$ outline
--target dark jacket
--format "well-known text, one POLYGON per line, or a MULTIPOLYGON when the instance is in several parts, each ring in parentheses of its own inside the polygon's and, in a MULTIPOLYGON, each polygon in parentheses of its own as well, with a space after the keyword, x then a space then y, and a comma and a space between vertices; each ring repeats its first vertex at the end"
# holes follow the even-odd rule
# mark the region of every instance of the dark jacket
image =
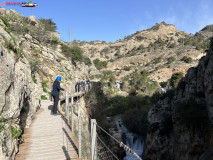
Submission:
POLYGON ((60 90, 64 90, 64 89, 60 87, 60 82, 57 80, 55 80, 53 84, 52 90, 51 94, 54 95, 59 95, 60 90))

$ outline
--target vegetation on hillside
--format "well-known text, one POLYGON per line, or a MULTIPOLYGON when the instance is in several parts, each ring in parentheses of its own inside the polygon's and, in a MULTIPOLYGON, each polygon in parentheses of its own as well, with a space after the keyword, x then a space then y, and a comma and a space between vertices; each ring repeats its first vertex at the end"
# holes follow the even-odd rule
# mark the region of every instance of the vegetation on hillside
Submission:
POLYGON ((142 92, 146 94, 151 95, 154 93, 158 86, 158 83, 155 81, 151 81, 148 77, 150 73, 146 70, 143 70, 139 72, 140 71, 136 70, 130 74, 123 79, 124 83, 128 83, 126 84, 128 85, 124 86, 124 90, 128 90, 127 91, 131 89, 131 88, 135 88, 138 91, 142 92))
POLYGON ((95 59, 94 61, 93 59, 93 62, 95 66, 98 70, 100 70, 107 67, 107 62, 105 61, 100 61, 99 59, 95 59))
POLYGON ((181 72, 175 72, 177 73, 173 73, 171 78, 170 81, 170 85, 174 88, 176 88, 178 84, 181 80, 183 77, 183 73, 181 72))
POLYGON ((193 46, 198 50, 204 49, 205 50, 209 48, 210 44, 210 40, 205 40, 204 37, 200 36, 187 36, 184 38, 179 38, 178 41, 180 45, 185 45, 185 46, 189 45, 193 46))
POLYGON ((191 63, 192 62, 192 58, 187 56, 185 56, 180 60, 183 61, 186 63, 191 63))
POLYGON ((62 44, 61 46, 62 54, 64 54, 67 58, 71 58, 72 61, 75 65, 77 61, 78 62, 83 62, 87 65, 91 65, 92 64, 89 58, 83 55, 83 52, 81 48, 75 45, 76 46, 72 46, 70 47, 67 45, 62 44))
POLYGON ((39 21, 44 25, 45 29, 45 30, 50 31, 51 31, 55 32, 57 28, 56 23, 51 20, 53 19, 48 19, 40 18, 39 21))

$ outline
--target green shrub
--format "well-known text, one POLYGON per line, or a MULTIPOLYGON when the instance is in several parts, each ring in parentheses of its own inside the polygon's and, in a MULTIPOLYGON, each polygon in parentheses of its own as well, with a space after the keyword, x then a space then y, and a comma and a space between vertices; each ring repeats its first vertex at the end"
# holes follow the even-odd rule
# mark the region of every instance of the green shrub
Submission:
POLYGON ((132 67, 130 66, 125 66, 124 69, 126 71, 130 71, 132 67))
POLYGON ((157 38, 159 39, 155 41, 154 44, 155 47, 163 47, 165 43, 161 38, 157 38))
POLYGON ((15 54, 17 51, 14 45, 11 41, 5 41, 5 44, 8 49, 14 51, 15 54))
POLYGON ((86 63, 84 64, 89 66, 92 65, 92 63, 90 59, 88 57, 84 56, 83 57, 82 62, 86 63))
POLYGON ((73 62, 82 61, 83 57, 83 52, 80 47, 76 46, 74 46, 70 47, 66 45, 63 45, 61 46, 62 52, 67 58, 71 58, 73 62))
POLYGON ((54 31, 55 32, 57 28, 56 23, 53 22, 52 19, 46 19, 42 18, 38 20, 44 25, 45 29, 45 30, 50 31, 54 31))
POLYGON ((11 133, 13 138, 21 140, 20 139, 22 138, 21 134, 22 136, 22 130, 20 129, 16 129, 15 127, 11 126, 10 129, 11 133))
POLYGON ((129 130, 140 135, 146 136, 144 135, 146 135, 147 127, 147 117, 149 109, 150 108, 143 107, 145 108, 137 109, 137 108, 127 111, 123 116, 123 118, 122 118, 125 125, 128 129, 129 130))
POLYGON ((180 60, 183 61, 186 63, 191 63, 192 62, 192 58, 190 57, 185 56, 180 60))
POLYGON ((2 16, 0 16, 1 21, 2 20, 6 27, 4 28, 6 32, 10 33, 12 30, 10 25, 8 19, 2 16))
POLYGON ((0 134, 4 129, 4 124, 2 123, 0 123, 0 134))
POLYGON ((2 16, 0 16, 0 18, 3 22, 5 25, 5 26, 10 27, 10 25, 7 18, 2 16))
POLYGON ((151 94, 157 89, 158 85, 158 83, 154 81, 153 82, 148 78, 149 74, 150 73, 146 70, 142 70, 139 74, 138 71, 135 71, 130 74, 126 77, 125 76, 124 81, 126 78, 128 85, 129 83, 130 87, 134 87, 137 90, 139 90, 146 93, 147 94, 151 94))
POLYGON ((175 61, 176 60, 175 57, 170 57, 167 59, 169 64, 175 61))
POLYGON ((175 72, 177 73, 172 74, 172 76, 170 80, 170 83, 173 88, 176 88, 178 84, 183 77, 183 73, 181 72, 175 72))
POLYGON ((46 88, 43 88, 43 91, 47 93, 48 92, 46 88))
POLYGON ((42 83, 42 87, 45 88, 47 87, 47 83, 49 83, 47 81, 43 81, 42 83))
POLYGON ((159 94, 161 93, 157 90, 158 91, 154 91, 156 92, 152 95, 151 100, 152 103, 155 103, 161 99, 162 95, 163 94, 159 94))
POLYGON ((38 64, 39 66, 39 61, 37 60, 29 60, 29 62, 31 70, 31 74, 33 74, 39 71, 38 64))
POLYGON ((168 48, 173 48, 177 45, 174 43, 170 44, 168 44, 168 48))
POLYGON ((155 59, 154 59, 153 63, 156 64, 160 63, 161 62, 161 58, 157 58, 155 59))
POLYGON ((105 48, 102 50, 101 50, 100 54, 107 54, 109 52, 109 48, 107 47, 105 48))
POLYGON ((48 81, 47 83, 47 81, 43 81, 42 84, 43 91, 47 93, 47 89, 46 89, 48 81))
POLYGON ((37 83, 37 80, 34 74, 32 77, 33 82, 36 83, 37 83))
POLYGON ((51 41, 52 46, 53 45, 57 45, 59 42, 57 38, 55 36, 51 41))
POLYGON ((210 41, 209 40, 205 40, 204 37, 200 36, 186 36, 188 37, 178 39, 178 42, 183 45, 189 45, 197 47, 195 48, 199 50, 201 49, 205 49, 204 50, 209 48, 210 44, 210 41))
POLYGON ((106 68, 107 66, 107 62, 105 61, 100 61, 99 59, 95 59, 94 61, 93 59, 93 62, 96 68, 99 70, 103 68, 106 68))
POLYGON ((41 95, 41 100, 47 100, 47 97, 45 95, 41 95))
POLYGON ((133 87, 132 87, 129 92, 129 96, 136 96, 137 94, 137 92, 135 88, 133 87))

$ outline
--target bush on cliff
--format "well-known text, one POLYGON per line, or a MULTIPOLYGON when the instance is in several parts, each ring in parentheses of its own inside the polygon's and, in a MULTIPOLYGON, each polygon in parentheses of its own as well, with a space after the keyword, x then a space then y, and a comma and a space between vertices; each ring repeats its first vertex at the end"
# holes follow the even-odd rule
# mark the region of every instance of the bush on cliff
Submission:
POLYGON ((99 59, 95 59, 93 62, 96 68, 99 70, 104 68, 107 67, 107 62, 105 61, 100 61, 99 59))
POLYGON ((45 30, 50 31, 54 31, 55 32, 57 28, 56 23, 51 20, 53 19, 46 19, 42 18, 38 20, 44 25, 45 29, 45 30))
POLYGON ((190 57, 185 56, 180 60, 183 61, 186 63, 191 63, 192 62, 192 58, 190 57))
POLYGON ((149 109, 149 107, 144 106, 143 108, 139 109, 136 108, 126 112, 123 116, 123 118, 122 118, 125 125, 129 130, 140 135, 146 136, 144 135, 146 135, 147 127, 147 116, 149 109))
POLYGON ((72 62, 76 63, 78 61, 82 61, 83 56, 83 52, 80 47, 76 46, 74 46, 70 47, 66 45, 63 45, 61 46, 62 52, 67 58, 71 58, 72 60, 72 62))
POLYGON ((183 73, 181 72, 177 72, 173 74, 172 75, 172 76, 170 80, 170 85, 174 88, 176 88, 178 84, 183 77, 183 73))

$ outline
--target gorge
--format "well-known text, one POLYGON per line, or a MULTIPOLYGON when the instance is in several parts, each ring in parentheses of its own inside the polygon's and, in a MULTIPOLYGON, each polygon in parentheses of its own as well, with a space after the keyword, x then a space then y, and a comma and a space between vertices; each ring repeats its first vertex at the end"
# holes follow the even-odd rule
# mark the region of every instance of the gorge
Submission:
MULTIPOLYGON (((48 100, 51 96, 51 87, 57 75, 63 76, 61 85, 73 94, 75 90, 75 83, 88 80, 94 83, 94 90, 85 96, 85 108, 89 110, 88 116, 94 118, 108 130, 112 129, 112 135, 120 131, 117 138, 121 139, 141 157, 145 160, 196 160, 206 153, 207 157, 212 153, 213 139, 212 133, 213 115, 213 44, 211 38, 213 34, 212 24, 193 35, 178 30, 174 25, 163 22, 155 24, 152 28, 137 32, 115 42, 107 43, 103 41, 73 41, 69 43, 62 41, 54 23, 51 19, 37 19, 33 16, 25 17, 13 10, 0 8, 0 83, 1 90, 0 95, 0 156, 5 160, 14 159, 18 151, 18 147, 24 138, 21 136, 30 125, 40 107, 42 101, 48 100), (107 117, 113 118, 119 115, 123 116, 115 119, 115 124, 111 125, 106 122, 107 117)), ((124 155, 124 151, 115 145, 111 146, 120 159, 128 160, 135 159, 129 154, 124 155)))

